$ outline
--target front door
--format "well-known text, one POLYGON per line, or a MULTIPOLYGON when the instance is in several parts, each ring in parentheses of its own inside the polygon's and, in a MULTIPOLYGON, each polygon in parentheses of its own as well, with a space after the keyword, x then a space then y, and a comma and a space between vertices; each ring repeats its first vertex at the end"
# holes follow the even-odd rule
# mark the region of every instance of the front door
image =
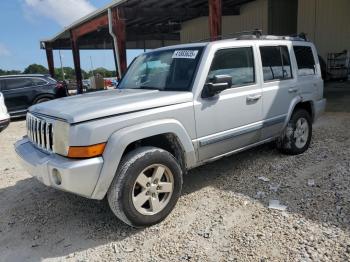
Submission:
POLYGON ((208 98, 204 98, 198 97, 194 105, 195 111, 198 151, 200 161, 204 161, 223 154, 228 153, 245 146, 259 141, 262 116, 262 94, 260 84, 256 72, 257 65, 255 60, 256 52, 254 45, 245 47, 235 47, 216 50, 207 79, 207 83, 216 75, 230 75, 232 78, 232 87, 215 96, 208 98))

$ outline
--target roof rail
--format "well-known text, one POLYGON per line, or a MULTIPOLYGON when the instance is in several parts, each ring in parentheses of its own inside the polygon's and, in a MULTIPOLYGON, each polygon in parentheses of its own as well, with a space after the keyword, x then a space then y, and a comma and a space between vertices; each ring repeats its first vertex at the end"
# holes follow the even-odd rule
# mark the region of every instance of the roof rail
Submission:
MULTIPOLYGON (((270 35, 263 35, 262 30, 258 29, 254 29, 256 30, 248 31, 244 31, 222 35, 217 36, 214 40, 215 41, 228 39, 241 40, 255 40, 259 39, 264 40, 280 40, 301 41, 308 41, 308 40, 305 33, 284 36, 270 35)), ((212 41, 211 37, 206 39, 202 39, 197 41, 191 41, 194 42, 205 42, 212 41)))
POLYGON ((1 75, 0 78, 21 77, 40 77, 51 76, 48 74, 15 74, 13 75, 1 75))
MULTIPOLYGON (((259 39, 263 34, 262 35, 262 30, 258 29, 254 29, 256 30, 248 31, 243 31, 232 33, 230 33, 222 35, 218 35, 218 36, 214 38, 214 41, 227 39, 236 38, 240 36, 245 35, 255 36, 256 39, 259 39)), ((203 39, 192 41, 193 42, 207 42, 213 40, 212 38, 206 38, 204 39, 203 39)))

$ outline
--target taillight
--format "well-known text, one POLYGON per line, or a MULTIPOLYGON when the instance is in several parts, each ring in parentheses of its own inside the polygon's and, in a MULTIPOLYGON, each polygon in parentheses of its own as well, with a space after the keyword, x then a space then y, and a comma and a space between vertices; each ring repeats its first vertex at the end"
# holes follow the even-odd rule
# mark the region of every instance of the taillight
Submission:
POLYGON ((57 82, 56 85, 57 88, 59 89, 64 88, 64 85, 61 83, 57 82))

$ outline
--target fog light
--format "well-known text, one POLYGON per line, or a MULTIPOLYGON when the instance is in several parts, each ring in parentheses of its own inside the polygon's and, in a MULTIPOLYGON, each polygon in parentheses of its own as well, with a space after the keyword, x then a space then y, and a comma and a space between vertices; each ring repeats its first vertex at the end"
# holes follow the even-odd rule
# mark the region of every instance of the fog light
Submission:
POLYGON ((56 185, 61 185, 62 181, 62 179, 60 173, 57 169, 53 169, 52 172, 52 176, 53 180, 56 185))

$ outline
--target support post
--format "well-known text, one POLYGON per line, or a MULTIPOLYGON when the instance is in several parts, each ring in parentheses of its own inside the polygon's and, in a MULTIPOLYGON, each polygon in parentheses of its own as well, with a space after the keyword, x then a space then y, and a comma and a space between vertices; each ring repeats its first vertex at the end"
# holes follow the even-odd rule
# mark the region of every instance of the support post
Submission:
POLYGON ((126 45, 126 37, 125 22, 124 13, 122 9, 118 8, 113 8, 111 11, 111 16, 112 21, 110 22, 111 26, 111 30, 113 35, 115 49, 117 57, 118 67, 119 77, 122 77, 125 72, 126 72, 127 66, 126 45))
POLYGON ((82 75, 80 61, 80 55, 78 43, 78 37, 73 33, 75 32, 71 30, 70 35, 71 33, 71 44, 73 56, 74 65, 75 69, 76 80, 77 84, 77 92, 78 94, 82 94, 83 92, 82 75))
POLYGON ((118 79, 119 81, 120 79, 118 67, 118 60, 116 52, 116 49, 114 41, 112 42, 113 50, 113 54, 115 65, 116 71, 116 75, 118 79))
POLYGON ((55 76, 54 64, 53 49, 49 43, 45 43, 45 48, 47 59, 48 66, 49 72, 51 77, 54 78, 55 76))
POLYGON ((209 12, 209 29, 210 37, 211 41, 217 40, 222 34, 222 0, 208 0, 209 12))

